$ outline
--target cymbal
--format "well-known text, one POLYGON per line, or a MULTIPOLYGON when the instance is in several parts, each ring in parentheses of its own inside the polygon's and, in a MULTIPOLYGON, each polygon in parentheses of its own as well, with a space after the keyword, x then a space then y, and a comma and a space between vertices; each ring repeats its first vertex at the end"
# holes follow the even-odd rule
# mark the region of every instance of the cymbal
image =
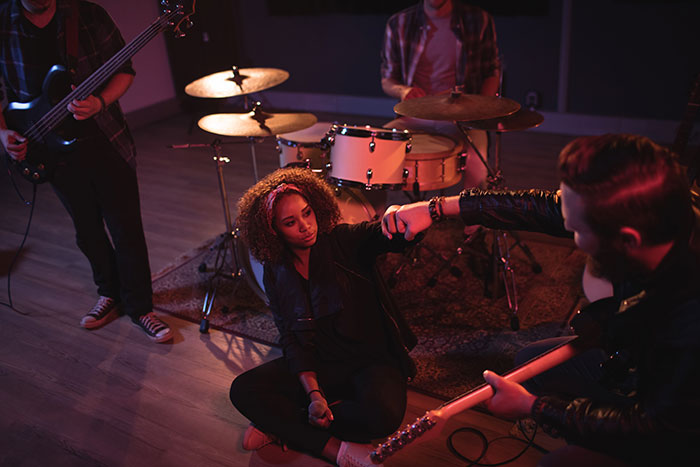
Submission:
POLYGON ((231 70, 219 72, 200 78, 188 84, 185 88, 185 93, 193 97, 216 98, 225 98, 257 92, 267 89, 282 83, 288 79, 289 75, 287 71, 275 68, 239 68, 234 66, 231 70))
POLYGON ((309 127, 316 123, 317 119, 314 115, 307 113, 282 113, 272 114, 260 111, 252 111, 247 113, 225 113, 208 115, 198 120, 198 126, 208 132, 220 135, 229 136, 262 137, 269 136, 301 130, 309 127))
POLYGON ((506 98, 499 97, 456 93, 453 92, 410 99, 399 103, 394 106, 394 111, 400 115, 430 120, 463 121, 468 121, 488 119, 505 116, 515 112, 521 107, 517 102, 506 98))
POLYGON ((539 126, 543 121, 544 117, 536 111, 522 108, 516 112, 508 116, 489 119, 464 122, 464 126, 474 129, 502 132, 526 130, 527 129, 539 126))

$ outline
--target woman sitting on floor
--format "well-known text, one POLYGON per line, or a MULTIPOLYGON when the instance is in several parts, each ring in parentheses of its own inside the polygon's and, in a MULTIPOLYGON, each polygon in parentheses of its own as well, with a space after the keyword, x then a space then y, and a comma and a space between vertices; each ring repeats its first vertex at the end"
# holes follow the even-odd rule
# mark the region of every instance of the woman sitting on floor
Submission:
POLYGON ((375 266, 376 258, 386 252, 400 252, 410 245, 400 235, 391 240, 383 236, 379 222, 365 222, 353 225, 339 223, 341 214, 332 188, 307 169, 289 168, 275 171, 250 188, 239 201, 238 226, 254 257, 264 264, 264 286, 279 334, 284 356, 243 373, 232 382, 230 397, 235 407, 253 423, 243 436, 244 449, 254 450, 276 440, 294 449, 322 457, 340 465, 372 465, 368 457, 371 440, 389 435, 399 427, 405 413, 407 380, 415 375, 415 367, 407 352, 415 345, 415 337, 398 314, 375 266))

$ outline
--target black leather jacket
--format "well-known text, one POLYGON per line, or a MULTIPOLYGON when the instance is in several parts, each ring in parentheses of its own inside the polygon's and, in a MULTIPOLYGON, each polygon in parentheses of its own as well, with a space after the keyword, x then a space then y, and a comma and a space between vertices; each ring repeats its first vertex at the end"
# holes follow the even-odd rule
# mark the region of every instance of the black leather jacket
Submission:
MULTIPOLYGON (((614 284, 614 296, 597 302, 582 311, 582 315, 590 317, 602 326, 601 345, 617 363, 617 371, 606 371, 605 385, 624 396, 617 405, 584 398, 568 400, 552 396, 539 397, 533 408, 533 416, 538 421, 551 426, 573 443, 604 452, 637 465, 697 465, 695 458, 696 442, 700 441, 700 263, 693 235, 688 231, 675 245, 654 272, 646 277, 614 284)), ((568 235, 563 226, 560 200, 557 193, 544 191, 490 192, 473 189, 461 193, 460 212, 464 222, 502 229, 534 231, 560 236, 568 235)))
POLYGON ((386 331, 389 350, 408 379, 415 376, 415 365, 407 353, 416 345, 416 338, 398 311, 376 267, 376 258, 383 253, 403 251, 412 242, 406 242, 401 235, 390 240, 383 236, 379 222, 364 223, 354 225, 340 224, 329 233, 320 236, 311 250, 309 278, 309 295, 304 290, 300 276, 290 261, 279 264, 265 264, 263 279, 271 310, 280 334, 280 342, 291 372, 314 371, 318 369, 320 359, 314 344, 316 320, 338 313, 342 309, 380 313, 380 321, 386 331))

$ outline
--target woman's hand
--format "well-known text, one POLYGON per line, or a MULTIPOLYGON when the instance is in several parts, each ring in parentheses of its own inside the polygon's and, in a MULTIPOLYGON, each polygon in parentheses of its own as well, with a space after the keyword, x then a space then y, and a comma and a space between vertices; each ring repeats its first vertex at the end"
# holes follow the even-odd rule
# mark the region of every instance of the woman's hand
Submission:
POLYGON ((393 205, 388 207, 383 216, 382 221, 382 231, 385 236, 391 239, 394 234, 404 234, 405 240, 410 241, 414 239, 416 235, 431 226, 432 222, 428 208, 428 203, 424 201, 401 206, 393 205))
POLYGON ((313 397, 308 407, 308 419, 310 424, 316 426, 323 428, 328 428, 333 420, 334 418, 325 398, 319 395, 313 397))

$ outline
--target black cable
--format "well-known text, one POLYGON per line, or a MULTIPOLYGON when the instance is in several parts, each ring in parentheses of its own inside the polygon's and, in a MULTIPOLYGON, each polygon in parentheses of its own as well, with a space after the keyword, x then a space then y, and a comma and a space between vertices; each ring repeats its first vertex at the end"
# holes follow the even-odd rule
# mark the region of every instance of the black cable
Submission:
POLYGON ((456 457, 467 464, 467 467, 477 466, 484 467, 494 467, 504 465, 513 462, 523 455, 530 447, 534 447, 543 453, 547 453, 548 451, 534 443, 534 439, 537 432, 538 425, 536 425, 531 437, 524 440, 513 436, 504 436, 498 437, 489 441, 485 435, 479 430, 475 428, 467 427, 460 428, 452 432, 447 438, 446 442, 448 450, 456 457), (491 444, 502 439, 512 439, 527 445, 517 454, 511 458, 497 463, 480 463, 479 461, 486 455, 491 444), (482 451, 476 459, 470 459, 459 452, 453 443, 453 438, 456 434, 466 432, 474 434, 478 436, 482 444, 482 451))
POLYGON ((33 184, 32 202, 26 202, 23 197, 22 199, 25 203, 30 206, 30 212, 24 236, 20 245, 11 262, 8 270, 7 281, 8 303, 0 302, 0 305, 7 307, 19 314, 27 316, 29 314, 16 309, 13 305, 11 290, 11 276, 12 270, 21 252, 28 237, 29 232, 33 216, 35 205, 37 189, 37 184, 33 184))

